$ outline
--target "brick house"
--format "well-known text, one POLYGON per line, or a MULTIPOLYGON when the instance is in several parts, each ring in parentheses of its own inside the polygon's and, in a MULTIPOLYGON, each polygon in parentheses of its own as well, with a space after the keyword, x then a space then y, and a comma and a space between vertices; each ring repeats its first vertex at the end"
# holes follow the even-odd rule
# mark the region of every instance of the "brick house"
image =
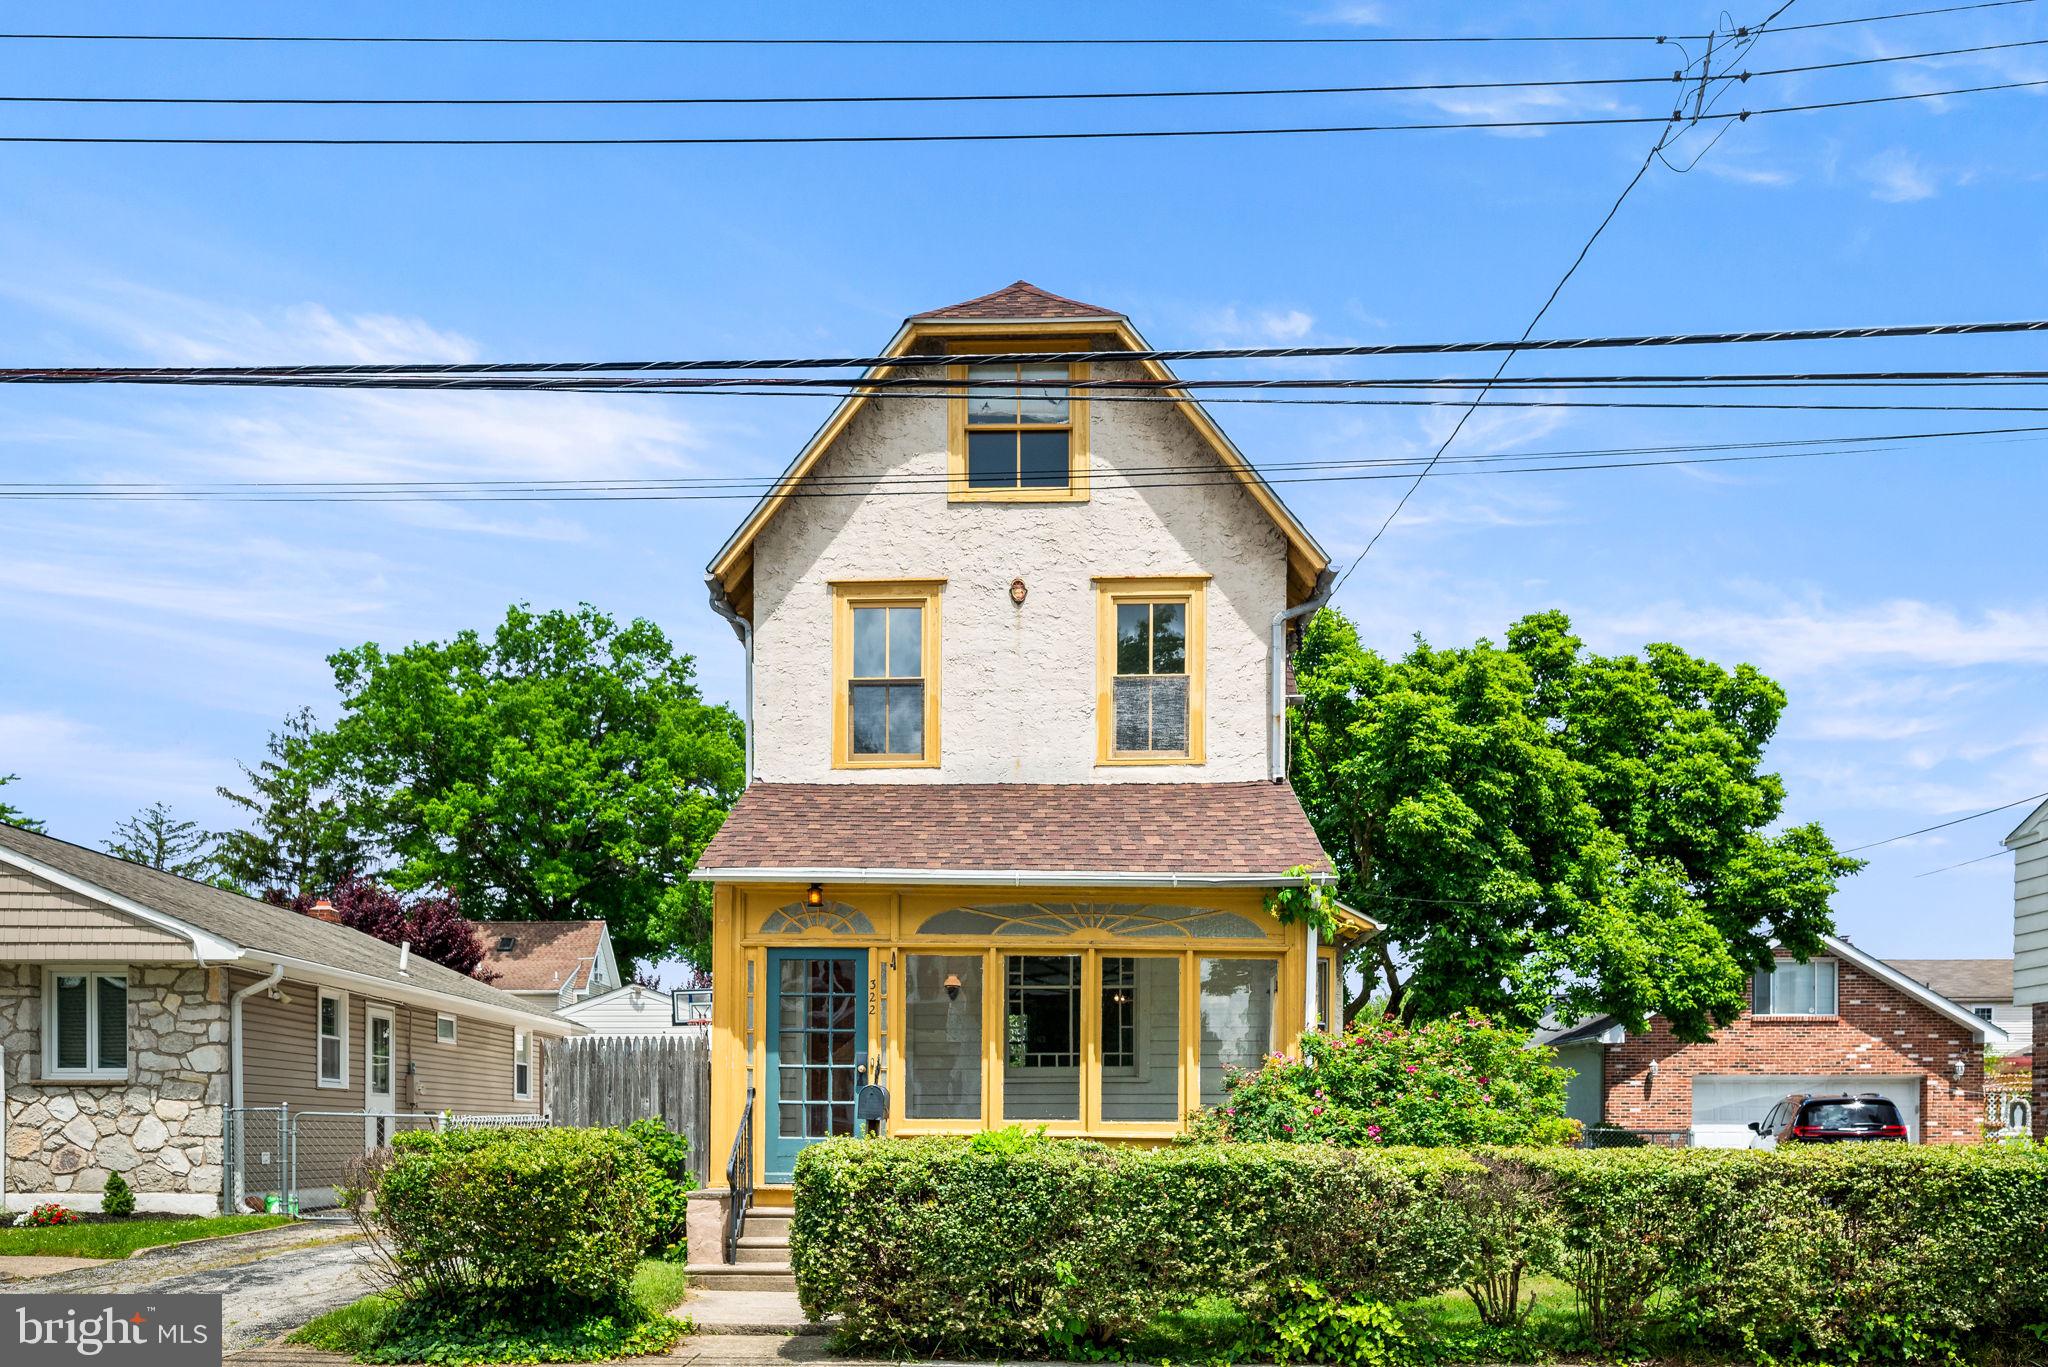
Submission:
POLYGON ((1976 1142, 1985 1130, 1985 1049, 2004 1040, 2000 1027, 1840 939, 1828 937, 1824 953, 1803 964, 1781 953, 1776 971, 1755 975, 1751 1010, 1705 1043, 1684 1044, 1658 1019, 1643 1033, 1630 1033, 1605 1016, 1542 1036, 1577 1073, 1570 1086, 1570 1112, 1584 1124, 1626 1130, 1656 1142, 1713 1147, 1743 1147, 1751 1138, 1747 1126, 1790 1092, 1876 1092, 1896 1102, 1916 1143, 1976 1142))

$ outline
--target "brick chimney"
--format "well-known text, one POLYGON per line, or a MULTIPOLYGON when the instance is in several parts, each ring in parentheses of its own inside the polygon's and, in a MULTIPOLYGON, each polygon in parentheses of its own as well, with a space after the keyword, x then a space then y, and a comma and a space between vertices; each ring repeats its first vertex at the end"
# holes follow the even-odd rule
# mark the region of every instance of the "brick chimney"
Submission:
POLYGON ((304 913, 313 918, 337 924, 342 921, 328 897, 322 896, 304 913))

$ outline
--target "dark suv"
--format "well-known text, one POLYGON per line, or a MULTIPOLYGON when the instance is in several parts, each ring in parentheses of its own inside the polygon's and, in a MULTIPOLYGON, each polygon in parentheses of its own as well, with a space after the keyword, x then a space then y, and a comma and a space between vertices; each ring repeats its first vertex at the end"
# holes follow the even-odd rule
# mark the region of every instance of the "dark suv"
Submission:
POLYGON ((1781 1143, 1905 1140, 1910 1137, 1896 1104, 1878 1093, 1824 1095, 1793 1094, 1775 1104, 1763 1121, 1748 1124, 1756 1136, 1752 1141, 1753 1148, 1774 1149, 1781 1143))

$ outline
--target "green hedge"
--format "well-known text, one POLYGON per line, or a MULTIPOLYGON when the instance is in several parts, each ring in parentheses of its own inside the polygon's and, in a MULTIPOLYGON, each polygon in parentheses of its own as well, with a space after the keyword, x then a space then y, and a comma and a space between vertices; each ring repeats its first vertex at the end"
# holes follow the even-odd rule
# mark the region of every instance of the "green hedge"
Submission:
POLYGON ((853 1345, 896 1353, 1070 1355, 1083 1346, 1113 1350, 1161 1315, 1221 1295, 1262 1325, 1297 1306, 1305 1282, 1341 1305, 1398 1305, 1465 1287, 1489 1323, 1509 1327, 1526 1308, 1526 1276, 1546 1272, 1575 1286, 1583 1341, 1612 1350, 1651 1340, 1711 1354, 1868 1361, 1937 1359, 1955 1348, 2038 1347, 2048 1331, 2048 1279, 2031 1274, 2048 1244, 2048 1159, 2038 1149, 1845 1146, 1775 1153, 1691 1150, 1350 1150, 1299 1145, 1192 1145, 1140 1151, 1006 1133, 968 1139, 838 1140, 807 1149, 798 1162, 791 1255, 804 1308, 814 1316, 839 1315, 853 1345))
POLYGON ((373 1166, 368 1185, 355 1204, 358 1218, 381 1245, 404 1294, 416 1304, 462 1306, 467 1314, 495 1307, 523 1317, 569 1314, 625 1303, 631 1280, 650 1235, 649 1191, 655 1176, 642 1144, 616 1129, 552 1129, 403 1132, 373 1166))

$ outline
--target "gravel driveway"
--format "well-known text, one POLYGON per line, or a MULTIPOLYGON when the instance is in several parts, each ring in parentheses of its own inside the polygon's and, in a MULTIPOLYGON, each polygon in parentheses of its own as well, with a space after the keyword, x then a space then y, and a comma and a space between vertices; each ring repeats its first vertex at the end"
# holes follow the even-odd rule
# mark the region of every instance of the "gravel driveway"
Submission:
POLYGON ((365 1252, 352 1227, 298 1224, 238 1238, 149 1252, 75 1271, 0 1284, 0 1295, 34 1293, 84 1294, 153 1291, 166 1294, 219 1292, 223 1297, 223 1349, 229 1352, 258 1345, 374 1289, 366 1275, 365 1252))

